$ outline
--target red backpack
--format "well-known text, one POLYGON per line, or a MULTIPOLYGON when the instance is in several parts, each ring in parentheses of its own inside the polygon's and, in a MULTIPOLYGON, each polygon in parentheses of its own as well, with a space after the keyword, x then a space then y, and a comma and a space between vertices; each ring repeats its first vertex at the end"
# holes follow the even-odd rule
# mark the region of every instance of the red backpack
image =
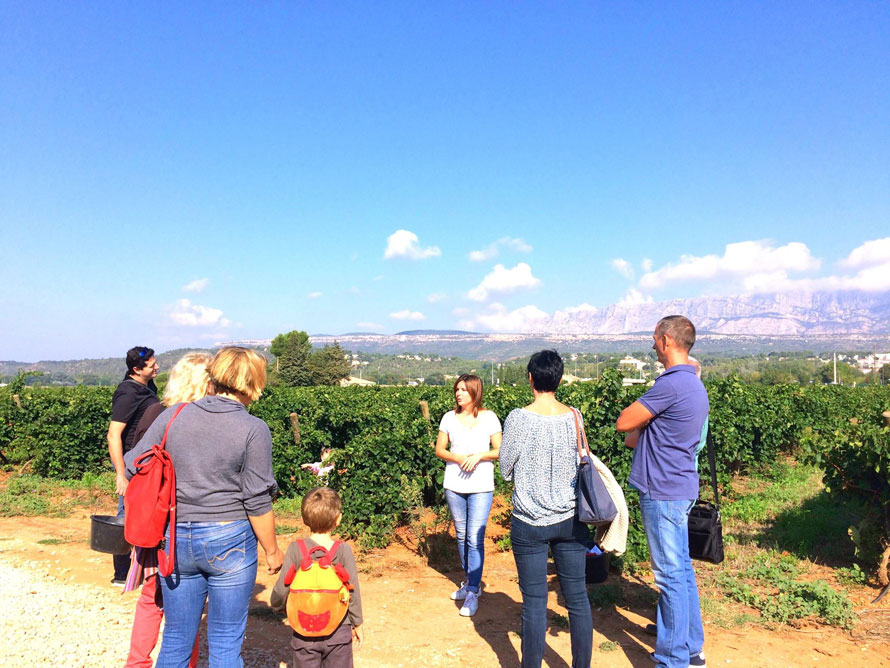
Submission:
POLYGON ((176 495, 175 473, 172 460, 165 448, 167 437, 172 423, 186 405, 182 404, 175 411, 166 428, 162 441, 135 459, 133 465, 136 470, 127 487, 124 498, 125 508, 124 536, 127 542, 135 546, 145 548, 156 548, 160 575, 166 577, 172 572, 175 559, 176 495), (160 544, 164 539, 168 517, 170 529, 169 559, 160 544))

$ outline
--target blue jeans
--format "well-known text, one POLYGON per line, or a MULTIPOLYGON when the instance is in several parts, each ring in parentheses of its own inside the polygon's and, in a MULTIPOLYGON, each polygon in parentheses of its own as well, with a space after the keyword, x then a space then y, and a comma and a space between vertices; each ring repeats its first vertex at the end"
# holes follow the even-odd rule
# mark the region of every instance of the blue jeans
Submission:
POLYGON ((540 668, 546 645, 546 617, 548 590, 547 575, 548 550, 552 550, 559 582, 568 611, 572 653, 572 668, 589 668, 592 654, 593 632, 592 615, 585 582, 586 554, 589 532, 586 525, 573 518, 548 526, 532 526, 513 516, 511 527, 511 542, 518 573, 519 585, 522 596, 522 617, 521 668, 540 668))
MULTIPOLYGON (((127 580, 130 564, 130 553, 126 554, 117 554, 113 555, 114 577, 115 580, 127 580)), ((118 501, 118 507, 117 516, 123 518, 125 514, 124 496, 119 494, 118 501)))
POLYGON ((654 657, 659 666, 670 668, 687 668, 691 656, 699 654, 703 650, 704 636, 697 585, 688 547, 688 515, 695 500, 654 500, 646 493, 640 493, 642 519, 649 546, 651 565, 656 585, 659 589, 656 626, 657 634, 654 657))
POLYGON ((257 541, 248 519, 226 523, 206 522, 178 523, 176 527, 176 558, 174 570, 168 577, 161 579, 166 621, 161 648, 155 668, 186 668, 207 599, 208 603, 207 637, 209 648, 209 664, 211 668, 244 668, 240 654, 245 632, 249 604, 255 583, 257 571, 257 541))
POLYGON ((484 542, 486 526, 492 503, 493 492, 460 493, 445 489, 445 496, 454 522, 461 564, 466 576, 467 589, 478 593, 484 562, 484 542))

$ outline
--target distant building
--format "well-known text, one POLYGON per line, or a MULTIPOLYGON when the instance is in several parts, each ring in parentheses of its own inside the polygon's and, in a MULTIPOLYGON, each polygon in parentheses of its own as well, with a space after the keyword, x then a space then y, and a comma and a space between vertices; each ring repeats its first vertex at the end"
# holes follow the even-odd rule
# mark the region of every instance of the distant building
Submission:
POLYGON ((855 356, 854 361, 856 366, 861 372, 866 373, 870 372, 876 369, 879 370, 886 365, 890 365, 890 352, 884 352, 871 355, 855 356))
POLYGON ((340 380, 340 386, 344 387, 349 386, 373 386, 377 384, 372 381, 352 376, 340 380))
POLYGON ((626 356, 619 361, 618 364, 619 367, 623 366, 630 367, 634 368, 638 374, 642 372, 643 368, 649 364, 649 362, 641 360, 635 358, 630 356, 626 356))

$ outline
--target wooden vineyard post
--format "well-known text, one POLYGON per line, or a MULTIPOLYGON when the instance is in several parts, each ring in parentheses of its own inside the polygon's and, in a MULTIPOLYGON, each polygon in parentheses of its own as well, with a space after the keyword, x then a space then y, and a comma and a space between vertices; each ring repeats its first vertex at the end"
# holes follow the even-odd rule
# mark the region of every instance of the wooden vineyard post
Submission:
POLYGON ((297 414, 294 412, 289 413, 289 418, 295 444, 300 445, 301 437, 299 423, 297 414))
POLYGON ((890 426, 890 410, 882 412, 882 416, 887 426, 890 426))
POLYGON ((433 435, 430 423, 430 414, 428 402, 425 400, 420 400, 419 404, 422 415, 426 422, 426 426, 431 447, 433 444, 433 435))
POLYGON ((22 409, 22 404, 20 396, 17 394, 13 394, 13 400, 17 408, 20 410, 22 409))

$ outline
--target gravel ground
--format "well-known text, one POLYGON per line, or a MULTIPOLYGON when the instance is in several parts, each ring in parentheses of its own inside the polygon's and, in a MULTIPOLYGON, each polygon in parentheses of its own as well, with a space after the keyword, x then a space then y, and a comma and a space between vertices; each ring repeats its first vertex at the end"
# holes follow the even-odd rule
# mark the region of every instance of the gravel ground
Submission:
POLYGON ((89 668, 106 668, 125 663, 135 597, 122 597, 119 589, 111 590, 83 584, 69 584, 65 568, 59 568, 54 575, 47 575, 45 562, 26 562, 13 564, 5 554, 0 559, 0 598, 3 602, 2 635, 4 641, 0 646, 0 665, 21 667, 52 665, 89 668))
MULTIPOLYGON (((129 645, 129 639, 137 593, 121 595, 121 589, 72 582, 68 570, 60 565, 55 566, 53 575, 46 575, 46 562, 30 561, 5 549, 0 556, 0 599, 3 613, 0 625, 0 666, 22 668, 37 666, 61 666, 67 668, 106 668, 124 665, 129 645)), ((287 668, 287 664, 272 658, 264 651, 245 647, 243 654, 246 668, 287 668)), ((202 644, 199 668, 207 666, 206 642, 202 644)))

